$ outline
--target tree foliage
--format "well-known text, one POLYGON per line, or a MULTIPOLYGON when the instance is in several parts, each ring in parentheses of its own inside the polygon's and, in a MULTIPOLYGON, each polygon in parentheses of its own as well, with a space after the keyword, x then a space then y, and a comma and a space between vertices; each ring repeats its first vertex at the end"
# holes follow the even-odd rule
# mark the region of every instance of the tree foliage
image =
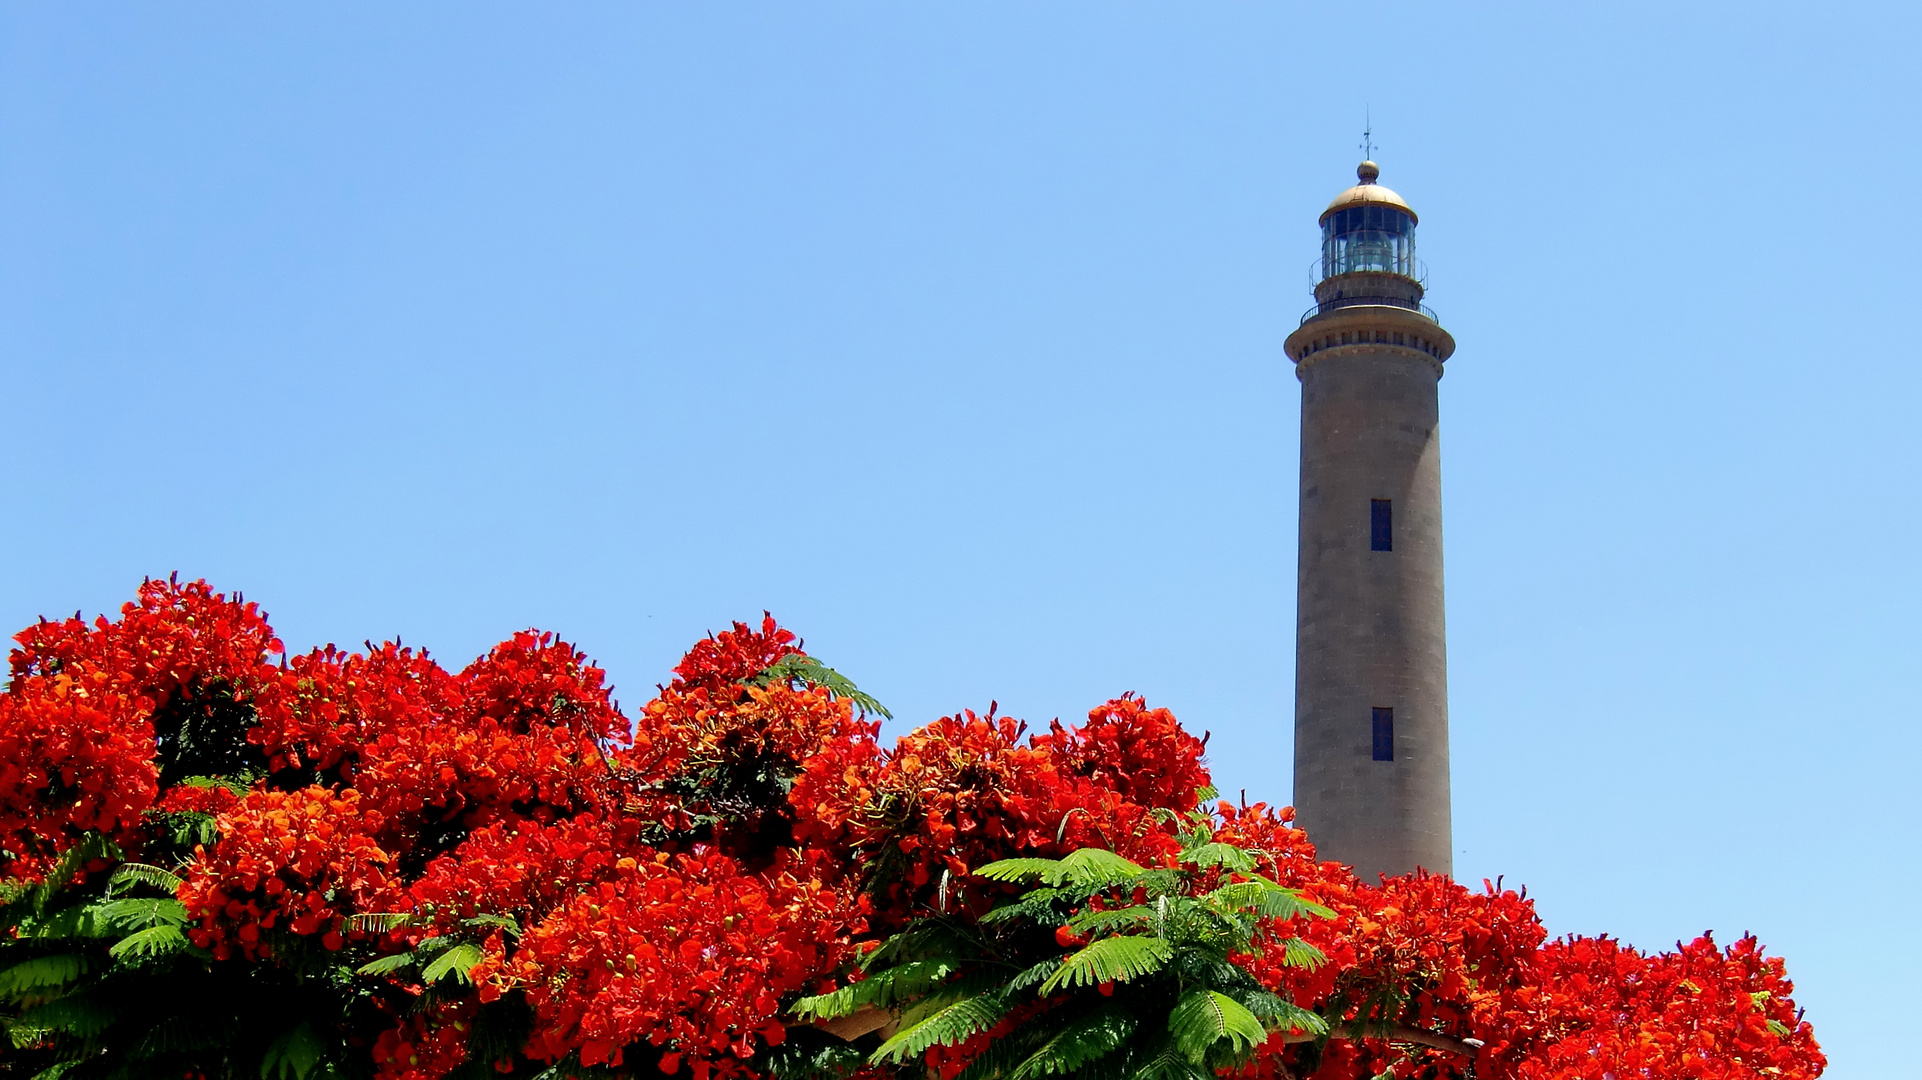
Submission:
POLYGON ((519 632, 458 671, 398 642, 288 654, 257 607, 198 582, 148 581, 115 618, 45 620, 16 635, 0 728, 0 1077, 431 1080, 480 1077, 917 1078, 1288 1076, 1569 1080, 1595 1077, 1810 1078, 1823 1063, 1779 961, 1747 937, 1725 948, 1707 937, 1650 955, 1601 937, 1548 940, 1525 895, 1419 874, 1369 884, 1318 858, 1287 812, 1211 799, 1201 741, 1132 695, 1036 734, 992 709, 940 718, 881 745, 878 704, 767 617, 698 641, 655 695, 631 716, 617 707, 600 669, 551 633, 519 632))
POLYGON ((1028 886, 975 920, 940 914, 916 921, 863 959, 864 978, 832 993, 803 998, 795 1009, 817 1019, 838 1019, 874 1007, 902 1008, 901 1028, 872 1053, 870 1064, 899 1065, 924 1056, 938 1069, 959 1064, 959 1076, 1027 1078, 1084 1075, 1139 1080, 1166 1075, 1207 1076, 1248 1066, 1274 1033, 1324 1034, 1325 1020, 1266 989, 1237 959, 1275 949, 1283 966, 1314 967, 1324 962, 1319 952, 1296 937, 1271 938, 1276 911, 1291 919, 1335 914, 1254 873, 1253 856, 1211 840, 1208 815, 1197 812, 1171 865, 1146 868, 1103 849, 1081 848, 1060 859, 1012 858, 980 867, 976 876, 1028 886))

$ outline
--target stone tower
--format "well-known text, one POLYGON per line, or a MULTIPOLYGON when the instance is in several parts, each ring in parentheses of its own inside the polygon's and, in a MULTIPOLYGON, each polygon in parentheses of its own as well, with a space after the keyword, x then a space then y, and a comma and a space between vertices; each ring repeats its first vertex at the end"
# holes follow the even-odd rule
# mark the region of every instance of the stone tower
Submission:
POLYGON ((1299 821, 1324 857, 1348 863, 1366 880, 1416 869, 1452 874, 1452 854, 1437 383, 1455 343, 1423 301, 1425 272, 1414 254, 1417 215, 1396 193, 1377 183, 1378 166, 1364 160, 1355 186, 1339 194, 1321 215, 1322 241, 1312 308, 1284 345, 1302 386, 1294 798, 1299 821))

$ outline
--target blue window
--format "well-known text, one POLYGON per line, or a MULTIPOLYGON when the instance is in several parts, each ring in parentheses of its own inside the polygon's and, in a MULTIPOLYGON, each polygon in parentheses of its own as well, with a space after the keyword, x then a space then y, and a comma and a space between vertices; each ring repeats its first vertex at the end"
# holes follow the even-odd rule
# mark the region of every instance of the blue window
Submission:
POLYGON ((1394 709, 1386 707, 1374 707, 1372 723, 1373 761, 1394 761, 1394 709))
POLYGON ((1392 501, 1385 499, 1373 499, 1371 503, 1371 551, 1392 551, 1392 501))

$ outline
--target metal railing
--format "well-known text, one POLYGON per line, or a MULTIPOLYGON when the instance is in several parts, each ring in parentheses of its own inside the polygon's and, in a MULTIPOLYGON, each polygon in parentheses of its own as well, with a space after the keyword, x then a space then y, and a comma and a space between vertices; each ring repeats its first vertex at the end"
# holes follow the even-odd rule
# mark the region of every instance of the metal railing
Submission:
POLYGON ((1415 301, 1398 297, 1371 297, 1352 296, 1336 298, 1316 305, 1305 312, 1300 321, 1304 323, 1319 315, 1342 308, 1364 306, 1387 306, 1416 311, 1439 324, 1439 318, 1432 308, 1415 301))

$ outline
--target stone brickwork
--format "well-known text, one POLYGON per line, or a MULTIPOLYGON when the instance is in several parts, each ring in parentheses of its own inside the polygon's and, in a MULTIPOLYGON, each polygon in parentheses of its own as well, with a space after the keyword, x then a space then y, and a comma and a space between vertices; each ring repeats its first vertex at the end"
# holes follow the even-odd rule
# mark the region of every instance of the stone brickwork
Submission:
POLYGON ((1447 332, 1416 310, 1373 306, 1341 308, 1310 319, 1287 342, 1302 385, 1294 800, 1299 820, 1324 856, 1351 864, 1365 879, 1421 868, 1451 874, 1452 853, 1437 383, 1454 344, 1447 332), (1371 501, 1390 500, 1393 550, 1371 550, 1371 501), (1393 759, 1375 759, 1374 710, 1392 709, 1393 759))

